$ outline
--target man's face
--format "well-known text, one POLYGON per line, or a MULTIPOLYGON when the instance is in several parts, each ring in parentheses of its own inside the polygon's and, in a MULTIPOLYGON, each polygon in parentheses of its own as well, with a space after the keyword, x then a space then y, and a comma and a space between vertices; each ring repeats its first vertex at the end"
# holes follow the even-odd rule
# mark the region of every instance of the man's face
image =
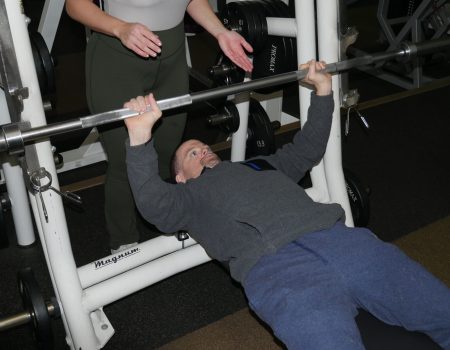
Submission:
POLYGON ((178 173, 176 175, 176 182, 180 182, 184 183, 190 179, 197 178, 202 172, 204 168, 212 168, 220 162, 220 158, 216 154, 212 152, 209 146, 197 140, 188 140, 181 145, 176 152, 177 152, 178 173))

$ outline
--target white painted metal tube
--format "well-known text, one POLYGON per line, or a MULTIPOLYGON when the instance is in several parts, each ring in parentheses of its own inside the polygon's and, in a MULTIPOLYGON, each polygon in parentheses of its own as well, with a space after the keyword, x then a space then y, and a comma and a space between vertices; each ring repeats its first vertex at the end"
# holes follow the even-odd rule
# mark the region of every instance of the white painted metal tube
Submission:
MULTIPOLYGON (((37 206, 40 216, 36 216, 37 225, 42 225, 42 231, 41 242, 47 246, 49 270, 59 293, 62 308, 62 317, 65 318, 66 338, 72 347, 79 349, 96 349, 98 344, 92 324, 88 313, 81 309, 82 291, 73 257, 61 198, 52 191, 42 192, 42 197, 49 214, 48 222, 44 219, 42 204, 37 200, 37 206)), ((5 5, 11 29, 21 79, 23 86, 28 88, 29 98, 23 100, 24 109, 22 113, 22 120, 29 121, 32 127, 46 124, 40 91, 35 69, 28 32, 25 21, 25 16, 21 11, 20 3, 15 0, 6 0, 5 5)), ((37 163, 51 173, 54 180, 53 187, 59 188, 51 147, 48 141, 35 143, 37 163)))
MULTIPOLYGON (((231 157, 231 162, 237 162, 245 160, 246 149, 246 145, 248 134, 248 126, 249 104, 249 92, 245 92, 236 95, 235 100, 235 104, 237 109, 239 113, 240 122, 238 130, 232 134, 231 157)), ((244 81, 249 81, 249 78, 245 77, 244 81)))
POLYGON ((11 210, 13 218, 14 226, 17 239, 17 244, 24 247, 33 244, 35 241, 35 237, 33 223, 31 218, 31 214, 26 187, 24 181, 21 167, 16 163, 17 159, 12 157, 7 157, 6 161, 1 165, 4 173, 8 195, 11 205, 11 210))
POLYGON ((278 36, 290 37, 295 38, 297 35, 297 26, 295 18, 286 18, 270 17, 266 17, 267 25, 267 31, 269 35, 278 36))
MULTIPOLYGON (((183 248, 182 242, 178 240, 175 236, 160 236, 118 253, 102 258, 78 268, 78 273, 83 290, 84 289, 98 283, 153 260, 174 252, 183 248)), ((184 241, 184 249, 197 243, 191 238, 190 238, 184 241)))
POLYGON ((199 265, 211 260, 211 259, 199 244, 190 247, 173 253, 160 258, 129 271, 126 273, 112 278, 84 290, 83 306, 85 311, 93 311, 103 306, 113 302, 178 273, 199 265))
MULTIPOLYGON (((297 56, 299 64, 305 62, 316 57, 316 48, 314 0, 295 0, 295 15, 297 26, 297 56)), ((325 176, 323 161, 311 170, 310 174, 313 187, 307 191, 313 200, 324 203, 329 202, 328 188, 325 176)), ((310 103, 310 98, 311 90, 307 88, 300 86, 299 90, 300 108, 300 120, 302 127, 307 119, 307 114, 310 103)))
MULTIPOLYGON (((342 166, 341 136, 340 115, 340 75, 337 74, 332 76, 333 91, 335 106, 333 113, 333 122, 326 152, 324 156, 324 162, 326 179, 331 202, 338 202, 344 209, 346 214, 346 224, 353 227, 353 220, 345 183, 342 166)), ((316 2, 317 8, 317 18, 319 54, 320 59, 329 62, 335 62, 339 60, 338 14, 338 0, 319 0, 316 2)))
MULTIPOLYGON (((17 157, 7 157, 5 153, 1 158, 2 168, 5 178, 8 196, 11 204, 11 208, 17 240, 17 244, 20 246, 27 246, 35 242, 35 238, 34 231, 28 199, 28 195, 25 184, 21 167, 17 162, 17 157)), ((0 124, 6 124, 11 122, 4 92, 0 89, 0 124)))

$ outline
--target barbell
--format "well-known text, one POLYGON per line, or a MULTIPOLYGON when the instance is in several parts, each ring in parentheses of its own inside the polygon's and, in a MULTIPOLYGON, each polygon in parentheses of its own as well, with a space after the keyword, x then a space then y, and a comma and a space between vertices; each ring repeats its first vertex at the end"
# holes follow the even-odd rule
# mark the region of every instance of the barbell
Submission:
MULTIPOLYGON (((0 140, 0 152, 7 151, 11 154, 22 153, 25 144, 52 136, 86 128, 90 128, 122 120, 137 115, 136 111, 125 108, 105 112, 56 123, 31 128, 27 123, 16 123, 6 124, 1 127, 0 140)), ((159 108, 164 111, 239 93, 247 91, 251 91, 301 80, 307 76, 307 69, 303 69, 243 82, 226 86, 222 86, 208 90, 178 96, 157 101, 159 108)), ((450 46, 450 39, 438 39, 415 43, 402 42, 397 49, 373 54, 366 54, 362 56, 327 64, 324 70, 331 74, 345 71, 360 66, 370 65, 379 62, 396 59, 403 61, 407 61, 419 55, 424 55, 450 46)))

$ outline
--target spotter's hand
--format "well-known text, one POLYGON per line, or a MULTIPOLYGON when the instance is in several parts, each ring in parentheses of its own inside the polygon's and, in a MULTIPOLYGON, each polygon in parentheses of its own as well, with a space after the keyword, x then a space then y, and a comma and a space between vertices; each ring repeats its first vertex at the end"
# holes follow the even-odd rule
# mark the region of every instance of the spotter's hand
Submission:
POLYGON ((142 24, 138 23, 130 23, 126 22, 117 27, 115 31, 116 38, 117 36, 124 46, 133 51, 137 54, 145 58, 150 57, 156 57, 161 51, 162 43, 158 35, 154 34, 149 28, 142 24))
POLYGON ((220 47, 226 56, 234 63, 243 70, 247 72, 251 72, 253 68, 253 65, 246 52, 252 53, 253 49, 251 45, 238 33, 227 29, 217 35, 217 39, 220 47))

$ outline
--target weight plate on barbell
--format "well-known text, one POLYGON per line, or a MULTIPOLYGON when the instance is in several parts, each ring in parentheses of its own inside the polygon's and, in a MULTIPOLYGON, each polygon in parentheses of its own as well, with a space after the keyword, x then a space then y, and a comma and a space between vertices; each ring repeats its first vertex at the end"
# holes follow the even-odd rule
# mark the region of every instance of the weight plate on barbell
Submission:
POLYGON ((51 327, 51 322, 46 303, 41 293, 33 272, 30 267, 26 267, 18 272, 18 282, 19 292, 22 298, 24 309, 28 311, 31 317, 31 324, 35 341, 38 348, 44 350, 53 349, 53 335, 51 327))

